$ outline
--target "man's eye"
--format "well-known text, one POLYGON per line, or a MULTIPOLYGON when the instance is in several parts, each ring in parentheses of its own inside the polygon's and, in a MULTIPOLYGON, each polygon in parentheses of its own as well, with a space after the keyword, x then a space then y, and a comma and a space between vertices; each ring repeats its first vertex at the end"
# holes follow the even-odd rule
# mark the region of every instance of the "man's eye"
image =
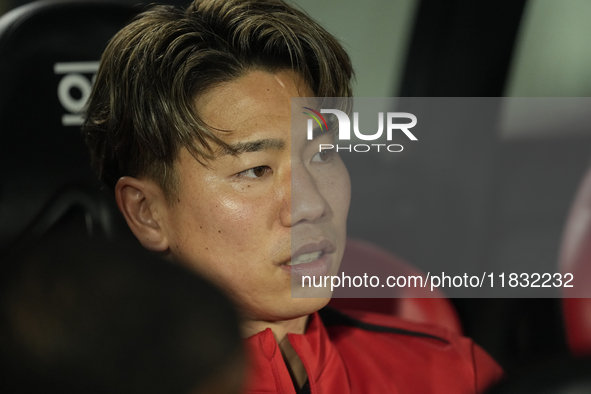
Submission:
POLYGON ((322 150, 315 155, 312 159, 313 162, 325 162, 329 161, 334 153, 335 152, 331 149, 325 149, 327 150, 322 150))
POLYGON ((266 166, 258 166, 241 172, 237 174, 238 177, 257 178, 259 178, 263 176, 268 173, 271 169, 270 167, 266 166))

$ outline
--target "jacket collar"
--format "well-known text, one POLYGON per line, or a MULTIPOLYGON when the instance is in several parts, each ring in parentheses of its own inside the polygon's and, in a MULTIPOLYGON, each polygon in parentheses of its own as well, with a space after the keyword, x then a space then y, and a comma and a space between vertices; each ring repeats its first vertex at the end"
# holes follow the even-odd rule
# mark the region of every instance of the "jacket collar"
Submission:
MULTIPOLYGON (((295 389, 277 343, 270 328, 245 339, 245 345, 250 357, 250 371, 247 381, 247 392, 263 392, 291 394, 296 394, 295 389)), ((304 334, 288 334, 288 339, 302 361, 307 372, 310 386, 312 393, 317 392, 317 388, 325 371, 330 368, 332 376, 336 371, 341 371, 346 375, 344 364, 329 337, 325 327, 317 312, 310 315, 308 326, 304 334)))

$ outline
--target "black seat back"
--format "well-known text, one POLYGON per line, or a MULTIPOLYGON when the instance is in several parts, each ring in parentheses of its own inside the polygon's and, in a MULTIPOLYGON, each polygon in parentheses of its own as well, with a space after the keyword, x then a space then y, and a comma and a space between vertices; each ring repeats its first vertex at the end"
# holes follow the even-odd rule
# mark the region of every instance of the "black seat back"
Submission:
MULTIPOLYGON (((0 249, 12 242, 27 228, 31 227, 33 221, 50 201, 65 201, 58 196, 72 187, 99 192, 100 186, 90 166, 89 156, 80 132, 82 117, 80 113, 88 97, 100 57, 109 39, 141 9, 114 2, 62 1, 38 1, 15 9, 0 18, 0 249)), ((113 214, 117 214, 111 192, 102 192, 113 208, 113 214)))

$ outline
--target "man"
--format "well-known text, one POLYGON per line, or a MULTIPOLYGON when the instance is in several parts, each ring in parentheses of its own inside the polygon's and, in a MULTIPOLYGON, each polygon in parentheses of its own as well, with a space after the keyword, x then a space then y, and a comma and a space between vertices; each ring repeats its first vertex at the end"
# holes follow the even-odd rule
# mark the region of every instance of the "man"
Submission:
MULTIPOLYGON (((349 58, 336 39, 301 12, 279 0, 247 1, 195 1, 184 11, 162 6, 150 9, 116 35, 104 53, 88 108, 84 131, 98 175, 114 189, 117 202, 129 226, 144 247, 186 265, 221 285, 233 298, 242 313, 242 326, 252 361, 248 392, 376 393, 411 390, 425 392, 475 392, 499 377, 501 369, 482 351, 465 338, 454 337, 441 330, 413 325, 377 315, 361 323, 343 315, 327 313, 322 321, 316 312, 326 305, 328 298, 291 298, 292 275, 336 273, 344 251, 350 192, 348 173, 337 153, 317 150, 320 143, 332 143, 333 135, 319 133, 311 144, 302 132, 291 135, 291 97, 351 97, 352 68, 349 58)), ((309 106, 316 106, 314 99, 302 99, 309 106)), ((293 122, 304 123, 304 115, 293 122)))

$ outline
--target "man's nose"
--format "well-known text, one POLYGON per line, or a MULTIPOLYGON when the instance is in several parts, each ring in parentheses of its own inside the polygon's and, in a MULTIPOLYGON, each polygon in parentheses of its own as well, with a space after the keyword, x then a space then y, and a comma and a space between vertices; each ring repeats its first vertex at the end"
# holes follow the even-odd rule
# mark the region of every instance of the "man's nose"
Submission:
POLYGON ((318 187, 317 181, 306 167, 301 163, 293 162, 291 169, 291 204, 286 208, 290 209, 290 226, 294 226, 301 222, 313 222, 323 217, 327 212, 328 206, 326 201, 318 187))

